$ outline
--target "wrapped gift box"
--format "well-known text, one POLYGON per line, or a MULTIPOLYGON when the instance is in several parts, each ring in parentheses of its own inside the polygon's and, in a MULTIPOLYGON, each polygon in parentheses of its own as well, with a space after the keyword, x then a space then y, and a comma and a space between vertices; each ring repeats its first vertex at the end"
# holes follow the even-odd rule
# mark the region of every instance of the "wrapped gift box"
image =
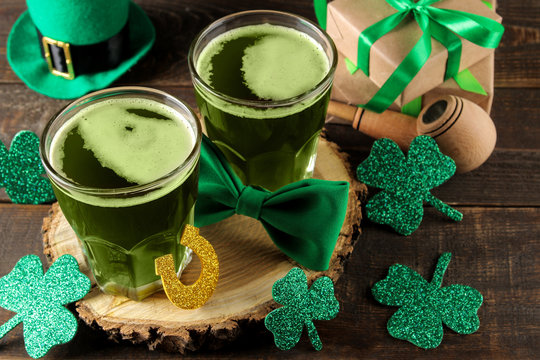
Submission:
POLYGON ((494 54, 491 55, 472 66, 468 69, 471 73, 478 81, 487 94, 488 95, 484 95, 464 90, 460 88, 454 79, 449 79, 440 86, 424 94, 422 98, 422 104, 429 104, 435 99, 443 95, 454 95, 468 99, 474 102, 484 109, 490 115, 493 100, 494 90, 494 54))
MULTIPOLYGON (((469 68, 470 73, 473 75, 488 95, 484 95, 464 90, 458 85, 454 79, 449 79, 439 86, 422 95, 422 105, 428 104, 437 98, 443 95, 454 95, 466 98, 476 103, 490 114, 494 91, 494 54, 492 54, 469 68)), ((360 71, 351 74, 345 65, 344 55, 340 53, 332 91, 332 99, 342 102, 355 105, 367 103, 378 90, 378 86, 360 71)), ((391 105, 389 109, 397 111, 401 111, 402 105, 396 101, 391 105)))
MULTIPOLYGON (((327 25, 327 31, 334 40, 339 51, 356 64, 357 58, 357 44, 360 33, 368 27, 384 18, 396 13, 396 9, 383 0, 335 0, 328 4, 327 25)), ((377 87, 381 87, 413 47, 420 37, 422 32, 415 20, 406 21, 376 41, 370 50, 370 78, 377 87)), ((429 58, 422 68, 396 100, 398 106, 406 104, 443 83, 448 53, 445 47, 432 38, 432 51, 429 58)), ((438 8, 458 10, 476 14, 501 22, 501 17, 480 1, 442 0, 431 5, 438 8)), ((460 71, 469 68, 481 60, 493 54, 494 50, 478 46, 462 38, 462 52, 460 64, 460 71)))

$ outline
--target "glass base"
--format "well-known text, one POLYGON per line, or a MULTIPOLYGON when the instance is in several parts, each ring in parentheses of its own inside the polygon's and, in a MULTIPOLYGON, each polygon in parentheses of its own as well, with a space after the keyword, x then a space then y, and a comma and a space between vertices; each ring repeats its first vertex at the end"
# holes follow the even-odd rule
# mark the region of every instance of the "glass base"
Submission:
MULTIPOLYGON (((103 292, 110 295, 124 296, 136 301, 140 301, 153 294, 162 290, 163 288, 161 278, 151 283, 140 286, 136 288, 131 288, 125 287, 113 282, 109 282, 103 285, 97 284, 103 292)), ((182 272, 192 260, 192 250, 186 247, 186 252, 177 272, 177 277, 180 278, 182 272)))

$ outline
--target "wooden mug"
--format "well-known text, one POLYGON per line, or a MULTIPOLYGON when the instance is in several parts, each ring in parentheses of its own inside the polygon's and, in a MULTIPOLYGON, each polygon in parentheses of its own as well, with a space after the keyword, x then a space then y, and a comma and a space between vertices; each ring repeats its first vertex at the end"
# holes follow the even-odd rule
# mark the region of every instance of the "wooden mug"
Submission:
POLYGON ((485 111, 476 104, 466 99, 451 95, 447 95, 437 99, 423 109, 417 118, 393 111, 387 110, 380 114, 369 111, 365 109, 333 101, 329 103, 328 113, 334 115, 351 122, 354 128, 374 138, 389 138, 396 142, 403 150, 407 150, 412 140, 418 135, 429 135, 435 139, 442 153, 449 156, 456 162, 457 172, 463 173, 475 169, 485 162, 494 150, 496 139, 496 131, 493 121, 485 111))

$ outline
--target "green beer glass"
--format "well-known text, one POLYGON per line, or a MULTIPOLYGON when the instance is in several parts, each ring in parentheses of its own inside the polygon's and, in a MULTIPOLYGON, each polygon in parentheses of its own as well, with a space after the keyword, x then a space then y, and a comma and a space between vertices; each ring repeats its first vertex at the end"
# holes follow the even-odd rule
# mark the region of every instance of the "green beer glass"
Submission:
POLYGON ((120 87, 95 92, 73 102, 53 117, 44 129, 40 146, 41 158, 63 213, 79 239, 97 283, 104 292, 140 300, 162 288, 161 280, 155 273, 154 259, 165 254, 172 254, 179 274, 191 259, 191 251, 180 244, 180 238, 185 224, 193 224, 194 206, 197 197, 201 131, 201 127, 197 117, 187 105, 166 93, 153 89, 137 87, 120 87))
POLYGON ((241 180, 248 185, 257 185, 273 191, 289 183, 311 177, 314 169, 319 135, 324 124, 337 58, 336 46, 327 34, 310 21, 295 15, 276 11, 257 10, 238 13, 217 20, 202 31, 195 39, 190 48, 188 60, 198 106, 203 117, 208 136, 222 151, 241 180))

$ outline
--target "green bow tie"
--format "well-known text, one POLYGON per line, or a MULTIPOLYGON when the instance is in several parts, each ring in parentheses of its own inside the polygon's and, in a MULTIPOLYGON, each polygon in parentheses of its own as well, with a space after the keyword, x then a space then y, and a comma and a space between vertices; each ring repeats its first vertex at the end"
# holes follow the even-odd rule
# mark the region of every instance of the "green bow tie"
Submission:
POLYGON ((236 214, 245 215, 260 220, 272 240, 281 251, 305 267, 316 270, 328 270, 329 263, 346 214, 349 184, 344 181, 329 181, 314 179, 308 179, 289 184, 274 192, 253 186, 245 186, 230 167, 222 153, 207 137, 203 136, 200 164, 199 191, 195 209, 195 224, 199 227, 215 223, 236 214))

